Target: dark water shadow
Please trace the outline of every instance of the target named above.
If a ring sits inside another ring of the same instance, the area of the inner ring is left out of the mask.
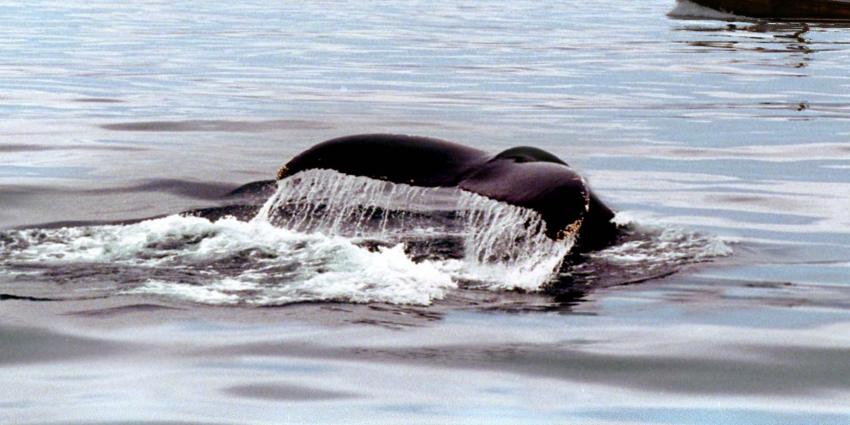
[[[0,153],[34,152],[49,151],[62,151],[69,150],[92,151],[144,151],[149,150],[145,148],[126,146],[92,145],[63,145],[59,146],[28,144],[4,144],[0,146]]]
[[[150,192],[167,193],[187,198],[194,199],[211,200],[220,199],[231,192],[236,186],[232,184],[175,179],[145,179],[136,184],[122,187],[109,188],[80,191],[83,194],[92,195],[130,194],[140,192]]]
[[[278,120],[253,121],[219,120],[195,120],[173,121],[147,121],[104,124],[99,127],[107,130],[120,131],[154,132],[261,132],[279,130],[327,130],[335,128],[332,124],[317,121],[280,119]]]
[[[44,302],[61,301],[60,299],[44,297],[40,297],[19,295],[0,293],[0,301],[21,301],[40,302]]]
[[[218,200],[246,196],[247,193],[233,191],[240,186],[234,184],[178,179],[153,178],[140,180],[133,184],[124,186],[92,189],[81,189],[77,190],[45,186],[0,185],[0,200],[7,196],[12,200],[29,196],[42,195],[95,196],[100,195],[122,195],[146,192],[173,194],[184,198],[206,200]]]
[[[125,103],[125,101],[120,99],[110,98],[102,98],[93,97],[89,98],[79,98],[73,99],[74,102],[83,103],[103,103],[108,104]]]
[[[65,361],[106,356],[126,351],[132,348],[125,344],[119,344],[91,338],[80,337],[57,333],[49,330],[8,326],[1,326],[0,331],[0,357],[0,365],[15,365],[59,361]]]
[[[69,199],[97,196],[116,197],[115,202],[120,202],[120,198],[142,193],[160,193],[174,195],[185,199],[203,201],[207,203],[217,203],[225,206],[209,208],[209,216],[218,218],[228,215],[248,216],[252,210],[254,214],[261,203],[256,197],[260,195],[247,189],[241,192],[234,192],[239,186],[234,184],[178,179],[145,179],[129,185],[116,187],[77,190],[45,186],[0,185],[0,202],[8,201],[7,205],[24,204],[29,197],[45,197]],[[166,214],[159,214],[152,216],[143,216],[112,220],[67,220],[31,223],[12,227],[14,229],[53,229],[63,227],[71,227],[105,225],[120,225],[136,223],[143,220],[162,217]],[[247,205],[247,199],[253,200],[240,215],[238,208],[230,209],[226,204],[239,201],[241,206]]]
[[[146,314],[157,314],[169,311],[184,310],[178,307],[151,303],[135,303],[113,307],[97,308],[93,308],[71,311],[63,315],[72,316],[94,318],[107,318],[137,313]]]
[[[322,401],[355,398],[355,394],[344,392],[319,389],[305,386],[280,383],[273,384],[269,383],[257,383],[255,384],[247,384],[228,387],[222,390],[226,394],[233,396],[252,399],[272,401],[290,401],[301,402]]]
[[[181,421],[154,420],[152,421],[141,420],[137,421],[130,420],[128,421],[86,421],[82,422],[78,421],[70,422],[28,422],[27,425],[232,425],[235,423],[215,422]]]
[[[577,344],[530,345],[526,344],[484,345],[474,344],[406,348],[330,347],[304,342],[286,343],[258,343],[224,346],[202,351],[197,355],[230,356],[267,356],[406,364],[431,367],[497,371],[574,382],[591,383],[668,393],[699,395],[722,394],[782,396],[816,395],[850,390],[850,370],[845,367],[850,350],[843,348],[830,348],[760,345],[730,345],[722,347],[723,357],[711,357],[710,354],[681,356],[673,355],[591,352]]]

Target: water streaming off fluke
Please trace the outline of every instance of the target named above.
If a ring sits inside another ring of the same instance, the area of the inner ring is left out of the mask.
[[[328,170],[309,170],[283,180],[254,218],[246,222],[229,216],[215,220],[191,215],[175,215],[124,225],[103,225],[0,231],[0,270],[24,283],[21,294],[32,296],[61,293],[64,298],[141,294],[208,304],[249,305],[263,306],[315,301],[366,302],[427,305],[455,290],[557,290],[633,281],[671,272],[684,265],[729,253],[721,241],[668,227],[628,231],[618,245],[562,264],[574,243],[574,233],[555,241],[545,235],[545,224],[538,213],[454,188],[424,188],[347,175]]]
[[[443,238],[455,236],[461,239],[461,259],[450,263],[452,271],[467,280],[480,282],[492,288],[537,290],[547,281],[574,244],[574,233],[556,241],[546,237],[545,221],[535,211],[498,202],[479,195],[456,189],[417,187],[344,174],[329,170],[309,170],[280,181],[278,191],[267,201],[254,220],[302,232],[317,232],[379,241],[388,244],[403,242],[415,243],[415,239],[436,234]]]
[[[141,294],[208,304],[273,305],[312,301],[373,302],[426,305],[461,285],[486,289],[521,288],[534,291],[547,282],[572,244],[571,238],[555,242],[545,237],[543,223],[536,213],[456,190],[418,188],[320,170],[307,172],[283,181],[255,218],[247,222],[228,217],[215,220],[189,215],[173,215],[132,224],[15,230],[0,233],[0,268],[30,282],[26,291],[62,292],[64,298]]]
[[[434,207],[422,202],[435,197],[445,190],[396,184],[364,177],[346,175],[330,170],[309,170],[278,182],[278,190],[264,205],[255,217],[254,222],[268,222],[278,226],[302,232],[316,232],[353,237],[391,238],[406,230],[411,231],[426,227],[422,221],[428,219],[421,212],[434,211]],[[419,220],[411,224],[417,215]]]
[[[550,279],[574,244],[576,232],[580,223],[576,223],[562,239],[554,240],[546,236],[546,224],[538,213],[532,210],[509,205],[467,192],[462,192],[459,197],[458,210],[464,218],[464,264],[474,278],[487,280],[493,286],[508,289],[519,288],[529,290],[537,290]]]

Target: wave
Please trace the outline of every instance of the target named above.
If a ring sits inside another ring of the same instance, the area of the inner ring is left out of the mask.
[[[5,232],[3,246],[3,263],[14,266],[20,271],[39,271],[47,267],[53,275],[75,276],[73,271],[83,265],[89,272],[84,276],[78,276],[74,283],[111,283],[117,294],[153,294],[211,304],[241,304],[272,305],[296,302],[333,300],[360,302],[378,301],[399,304],[428,304],[431,300],[440,298],[455,285],[450,277],[428,261],[415,263],[406,256],[401,246],[372,250],[355,245],[347,238],[297,232],[260,222],[246,222],[227,217],[214,222],[203,218],[176,215],[123,226],[96,226],[42,230],[38,229]]]
[[[319,301],[428,305],[456,291],[511,290],[537,291],[560,285],[577,285],[577,275],[610,282],[657,272],[665,267],[701,261],[728,254],[728,248],[716,239],[666,228],[633,232],[618,245],[584,256],[585,261],[563,263],[575,241],[574,234],[556,242],[545,236],[545,224],[536,212],[458,190],[420,188],[349,176],[326,170],[311,170],[284,180],[251,221],[227,217],[215,220],[187,215],[175,215],[124,225],[108,225],[0,231],[0,277],[45,286],[64,297],[144,295],[205,304],[266,306]]]

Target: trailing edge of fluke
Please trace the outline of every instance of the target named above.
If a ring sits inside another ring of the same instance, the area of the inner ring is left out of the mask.
[[[509,204],[538,211],[546,224],[546,235],[556,240],[578,228],[577,247],[581,250],[597,249],[611,244],[619,232],[612,220],[614,213],[591,192],[584,179],[559,158],[541,149],[530,147],[511,148],[495,155],[453,142],[425,137],[385,134],[366,134],[336,138],[317,144],[294,157],[279,170],[277,178],[283,179],[305,170],[318,169],[329,169],[345,174],[422,187],[455,187]]]

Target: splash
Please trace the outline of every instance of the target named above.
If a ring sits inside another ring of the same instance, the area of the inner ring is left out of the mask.
[[[498,202],[476,194],[462,192],[459,199],[458,209],[465,218],[466,223],[464,268],[471,277],[489,281],[491,288],[537,290],[551,278],[553,272],[558,269],[564,257],[575,243],[575,232],[570,233],[560,240],[553,240],[545,235],[546,225],[541,216],[535,211]]]
[[[457,190],[421,188],[394,184],[319,169],[286,179],[253,220],[247,222],[228,217],[214,221],[202,217],[177,215],[126,225],[84,226],[53,229],[31,229],[0,232],[0,270],[7,276],[21,276],[30,283],[40,283],[65,297],[130,295],[139,294],[217,305],[273,305],[318,301],[428,305],[460,286],[493,289],[539,290],[550,278],[572,245],[571,237],[555,242],[544,236],[545,224],[537,213]],[[452,240],[451,251],[416,259],[407,250],[424,239],[442,246]]]
[[[350,237],[371,237],[387,239],[402,232],[417,210],[423,210],[428,207],[418,204],[430,192],[435,192],[439,189],[417,187],[403,184],[395,184],[365,177],[345,175],[331,170],[310,170],[280,181],[277,192],[264,204],[253,221],[270,223],[276,226],[307,233],[317,232]]]
[[[309,170],[280,181],[277,193],[270,198],[258,213],[255,221],[268,223],[302,232],[319,232],[327,234],[397,241],[400,234],[421,233],[425,229],[434,229],[435,225],[442,224],[441,234],[459,232],[463,238],[463,262],[445,262],[445,268],[465,280],[476,282],[493,289],[513,289],[536,290],[548,282],[574,243],[575,237],[571,234],[556,242],[545,235],[546,225],[541,216],[535,211],[498,202],[485,197],[456,189],[451,190],[455,199],[451,209],[459,213],[456,222],[435,223],[433,218],[438,216],[418,213],[428,209],[436,195],[445,194],[446,189],[424,188],[386,182],[364,177],[346,175],[330,170]]]
[[[316,171],[285,180],[250,223],[229,217],[213,221],[201,217],[176,215],[132,224],[0,231],[0,279],[6,279],[27,294],[65,299],[141,295],[206,304],[264,306],[317,301],[429,305],[453,292],[462,299],[463,291],[519,289],[530,291],[606,286],[666,275],[686,265],[730,254],[731,248],[718,239],[667,226],[638,226],[621,213],[616,219],[627,230],[618,245],[578,257],[566,257],[573,245],[574,233],[556,242],[545,236],[545,224],[538,213],[458,190],[417,188],[325,171]],[[427,256],[416,256],[414,248],[423,242]]]
[[[735,241],[726,240],[685,229],[653,222],[645,218],[639,223],[633,220],[628,212],[621,212],[613,219],[621,228],[621,233],[618,243],[601,250],[587,253],[577,262],[570,262],[561,270],[560,279],[570,282],[573,287],[594,288],[636,283],[672,274],[689,265],[707,262],[732,255],[733,251],[731,244]]]
[[[212,222],[204,218],[175,215],[128,225],[19,230],[0,233],[0,269],[5,273],[24,272],[28,281],[59,286],[55,291],[71,298],[77,293],[87,296],[110,296],[118,294],[145,294],[211,304],[273,305],[312,301],[376,302],[424,305],[441,298],[456,286],[451,277],[431,262],[413,262],[405,255],[401,245],[372,250],[356,245],[346,238],[296,232],[264,223],[250,223],[229,218]]]

